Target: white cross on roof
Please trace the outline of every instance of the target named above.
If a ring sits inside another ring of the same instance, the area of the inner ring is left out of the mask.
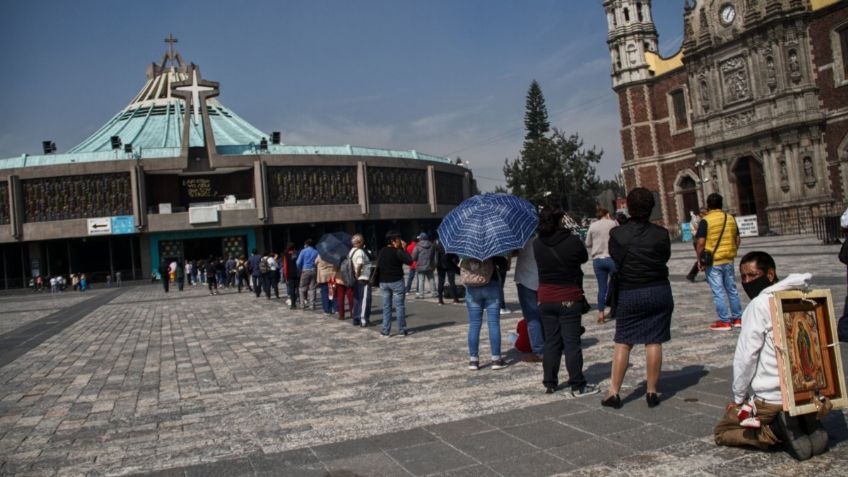
[[[193,108],[194,124],[198,125],[198,116],[200,109],[199,92],[214,91],[216,88],[205,86],[201,86],[198,84],[197,73],[197,69],[192,69],[192,86],[182,86],[176,87],[176,91],[183,91],[190,92]]]

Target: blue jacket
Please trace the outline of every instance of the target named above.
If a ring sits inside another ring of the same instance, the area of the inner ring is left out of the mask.
[[[318,256],[318,253],[316,249],[310,246],[306,246],[298,255],[296,263],[298,272],[302,272],[304,270],[316,269],[315,261]]]
[[[261,276],[259,268],[259,264],[261,260],[261,256],[257,254],[252,254],[248,259],[248,264],[251,272],[251,276],[257,277]]]

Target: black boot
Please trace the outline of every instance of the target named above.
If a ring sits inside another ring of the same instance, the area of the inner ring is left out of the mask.
[[[809,459],[812,455],[812,444],[809,437],[801,427],[801,423],[799,418],[790,416],[787,412],[779,412],[773,424],[775,424],[772,428],[778,438],[782,441],[784,450],[797,460],[801,461]]]

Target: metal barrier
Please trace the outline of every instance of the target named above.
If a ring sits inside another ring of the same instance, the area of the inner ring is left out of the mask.
[[[823,241],[824,244],[836,244],[840,243],[839,238],[841,235],[840,216],[820,216],[814,222],[814,227],[817,238]]]

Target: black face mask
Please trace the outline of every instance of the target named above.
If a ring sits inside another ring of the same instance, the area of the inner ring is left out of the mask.
[[[759,295],[762,291],[772,285],[773,283],[769,281],[767,273],[758,278],[747,283],[742,284],[744,290],[750,299],[752,299]]]

